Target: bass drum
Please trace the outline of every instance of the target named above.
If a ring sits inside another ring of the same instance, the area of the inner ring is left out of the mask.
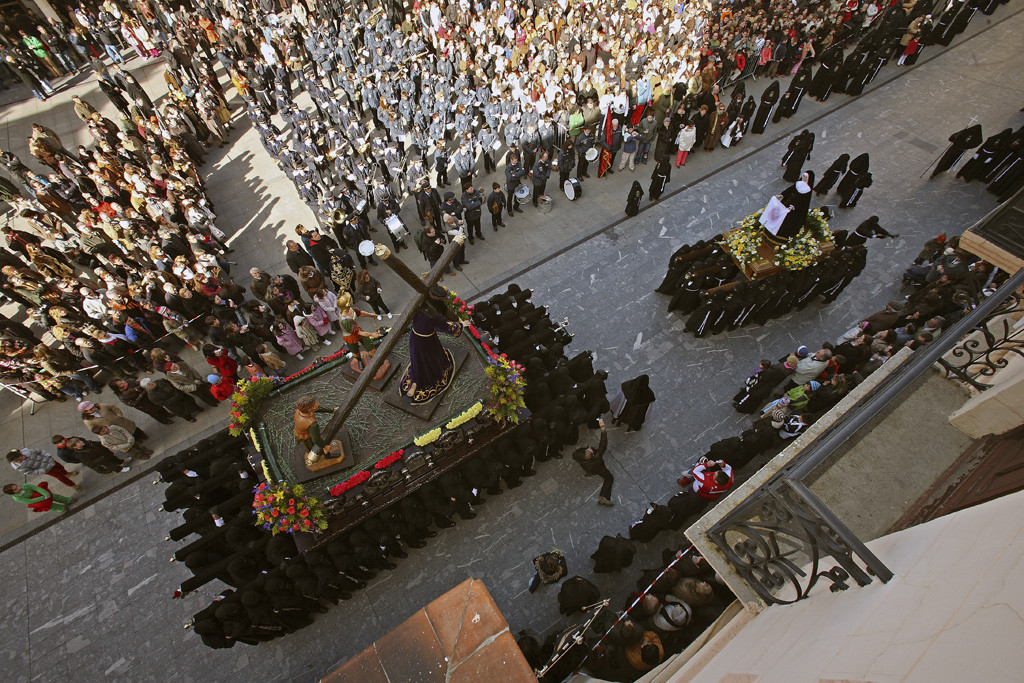
[[[563,185],[563,190],[566,196],[570,201],[574,201],[582,195],[582,185],[578,179],[574,178],[568,178]]]

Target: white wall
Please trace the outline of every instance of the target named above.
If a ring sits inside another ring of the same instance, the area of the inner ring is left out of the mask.
[[[1024,681],[1024,491],[869,542],[870,549],[897,575],[887,584],[875,583],[860,589],[854,582],[845,592],[829,593],[829,581],[820,582],[808,599],[791,606],[773,606],[758,615],[721,647],[721,651],[698,671],[693,661],[670,680],[683,681],[746,683],[832,681],[918,681],[926,683]]]

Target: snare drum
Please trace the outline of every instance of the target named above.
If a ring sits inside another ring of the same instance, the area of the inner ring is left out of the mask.
[[[519,185],[516,189],[514,193],[519,200],[524,201],[529,198],[532,193],[532,188],[530,184],[524,184]]]
[[[385,223],[387,228],[396,241],[400,241],[404,240],[409,235],[409,231],[399,216],[393,215],[386,219]]]
[[[582,185],[578,179],[569,177],[563,185],[563,190],[566,196],[570,201],[574,201],[582,195]]]
[[[363,199],[358,202],[355,209],[355,213],[360,214],[364,213],[367,205],[367,200]]]
[[[592,147],[586,152],[585,157],[586,160],[591,163],[595,161],[599,158],[600,152],[596,147]]]

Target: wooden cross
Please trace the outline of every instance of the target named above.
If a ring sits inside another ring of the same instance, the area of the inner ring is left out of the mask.
[[[430,289],[439,282],[445,270],[461,248],[465,240],[465,234],[458,234],[450,242],[424,281],[414,273],[398,258],[391,258],[392,254],[388,248],[380,244],[375,245],[375,254],[417,292],[416,296],[407,304],[388,333],[377,347],[374,354],[322,432],[325,441],[329,442],[340,428],[370,383],[384,361],[403,337],[405,328],[410,324],[416,312],[427,299]]]

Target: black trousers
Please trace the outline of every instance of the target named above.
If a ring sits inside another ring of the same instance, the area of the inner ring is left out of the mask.
[[[539,185],[535,180],[533,188],[533,206],[536,207],[538,206],[538,201],[540,196],[543,195],[546,187],[546,181],[542,181]]]
[[[577,165],[578,163],[578,173],[577,178],[582,179],[586,175],[588,175],[589,163],[584,155],[579,155]]]
[[[501,216],[501,212],[496,213],[491,213],[491,224],[493,229],[496,230],[500,223],[502,224]]]
[[[603,482],[599,493],[600,497],[610,500],[614,480],[614,476],[602,462],[601,469],[593,473],[596,476],[600,476]]]
[[[466,219],[467,231],[467,235],[471,241],[474,237],[481,237],[481,216],[477,214],[474,218],[467,215]]]
[[[511,186],[507,186],[508,203],[507,204],[507,211],[510,218],[514,217],[514,210],[519,209],[520,203],[514,192],[515,187]]]

